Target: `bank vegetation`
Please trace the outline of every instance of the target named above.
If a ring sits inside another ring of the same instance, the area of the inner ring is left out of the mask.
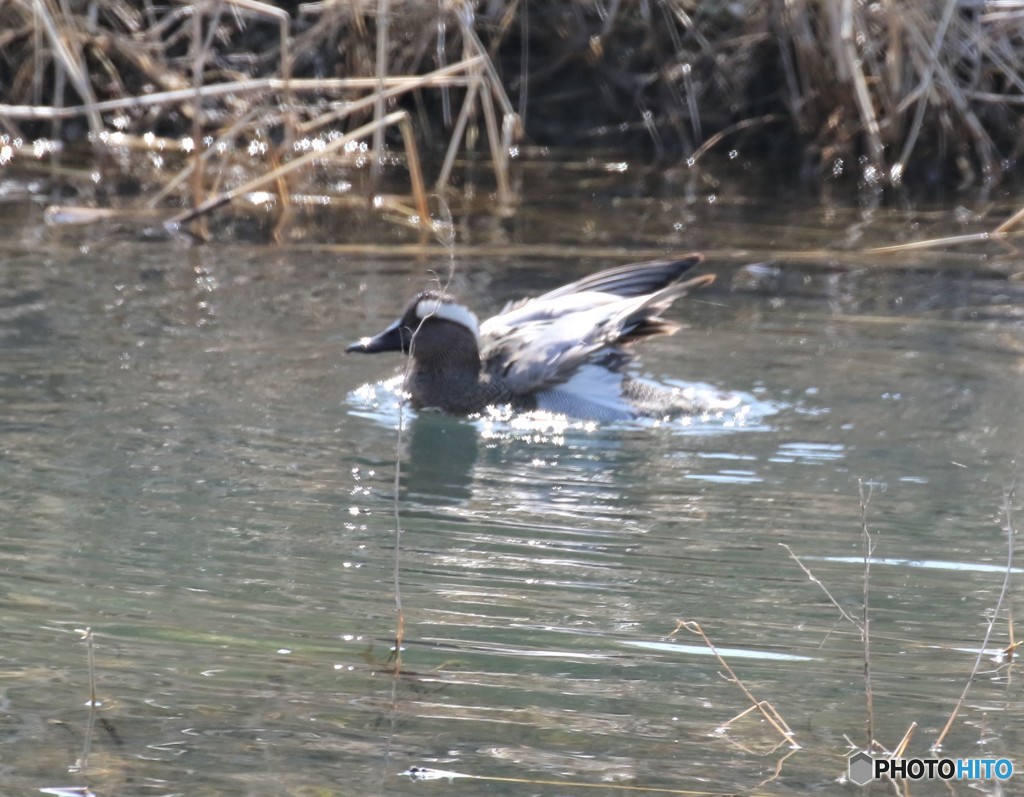
[[[368,196],[415,224],[426,223],[428,194],[457,195],[465,159],[481,163],[495,207],[510,208],[516,199],[509,161],[523,153],[598,149],[700,169],[710,152],[742,152],[745,158],[811,181],[847,181],[860,187],[992,185],[1016,177],[1024,139],[1024,0],[635,0],[578,0],[574,2],[360,0],[268,3],[257,0],[202,0],[195,3],[110,0],[3,0],[0,4],[0,166],[60,163],[67,180],[98,184],[115,196],[144,194],[145,206],[176,224],[194,224],[240,197],[264,199],[283,217],[302,202],[347,202]],[[404,187],[390,194],[380,186],[399,173]]]

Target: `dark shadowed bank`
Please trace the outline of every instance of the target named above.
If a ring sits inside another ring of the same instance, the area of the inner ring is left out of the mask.
[[[57,159],[62,169],[47,176],[66,181],[86,204],[107,205],[118,195],[147,193],[146,209],[185,208],[173,221],[193,222],[242,195],[264,192],[280,216],[309,200],[304,189],[316,184],[316,202],[365,202],[360,184],[370,181],[385,208],[422,224],[428,192],[451,196],[467,153],[486,165],[499,206],[512,201],[507,160],[532,148],[610,149],[699,168],[704,153],[740,151],[744,157],[809,181],[840,181],[863,187],[993,185],[1015,173],[1024,137],[1024,5],[966,0],[782,0],[599,2],[406,2],[402,0],[261,3],[256,0],[212,0],[190,4],[104,0],[9,0],[0,4],[0,163],[42,171]],[[402,175],[397,197],[379,189],[381,177]]]

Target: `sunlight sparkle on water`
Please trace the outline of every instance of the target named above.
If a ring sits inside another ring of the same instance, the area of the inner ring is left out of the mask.
[[[870,557],[869,563],[875,565],[899,566],[940,570],[948,570],[991,573],[1004,573],[1007,569],[1005,565],[994,565],[979,563],[945,561],[937,560]],[[815,560],[863,566],[865,558],[856,556],[845,557],[837,556],[804,556],[805,560]],[[1024,568],[1014,567],[1009,570],[1014,574],[1024,573]]]
[[[728,658],[739,658],[797,662],[802,661],[813,661],[811,657],[782,653],[749,649],[716,647],[714,651],[703,645],[690,645],[671,642],[662,642],[625,640],[621,644],[631,647],[670,653],[693,655],[703,655],[710,656],[716,653]]]
[[[324,150],[326,146],[326,142],[321,137],[305,137],[298,140],[293,143],[293,149],[299,152],[306,152],[315,151],[319,152]]]
[[[490,407],[481,416],[482,427],[481,434],[486,439],[512,439],[525,437],[533,442],[561,445],[565,443],[565,433],[572,431],[594,433],[599,425],[593,421],[571,419],[563,415],[543,411],[527,412],[517,412],[507,405],[499,407]]]
[[[37,159],[56,152],[60,152],[63,148],[62,142],[55,140],[42,138],[36,139],[33,143],[33,153]]]
[[[270,192],[262,191],[253,191],[248,194],[247,198],[250,203],[254,205],[261,205],[270,204],[276,201],[276,195]]]

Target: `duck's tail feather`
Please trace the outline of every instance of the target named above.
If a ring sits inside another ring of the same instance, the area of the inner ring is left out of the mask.
[[[645,318],[625,332],[618,342],[622,344],[628,344],[644,338],[660,335],[673,334],[680,328],[679,324],[655,316],[653,317]]]
[[[715,281],[714,275],[703,275],[683,282],[672,284],[651,295],[647,301],[632,310],[622,323],[622,335],[619,342],[627,343],[651,336],[674,333],[680,328],[678,324],[666,320],[660,316],[674,301],[687,293],[690,289],[703,287]]]

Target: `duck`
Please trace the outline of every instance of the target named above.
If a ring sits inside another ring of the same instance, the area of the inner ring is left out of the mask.
[[[678,415],[699,410],[684,390],[654,385],[626,374],[622,368],[632,359],[631,344],[650,337],[674,333],[680,326],[661,317],[675,300],[714,281],[714,274],[683,278],[704,260],[700,253],[620,266],[601,271],[533,298],[510,302],[500,312],[482,322],[469,308],[444,291],[424,290],[412,298],[402,315],[377,335],[363,338],[347,347],[348,353],[402,352],[411,359],[404,378],[405,395],[414,410],[435,409],[456,416],[478,415],[493,407],[508,406],[514,412],[536,411],[595,421]]]

